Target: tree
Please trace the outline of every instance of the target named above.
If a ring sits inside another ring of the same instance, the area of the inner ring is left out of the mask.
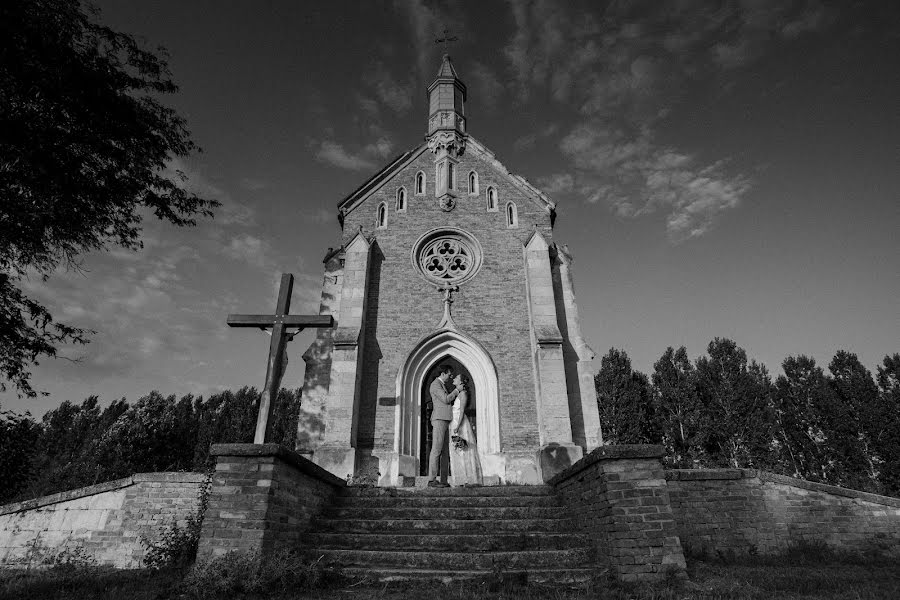
[[[630,359],[625,351],[612,348],[601,360],[601,367],[595,379],[603,443],[613,444],[658,443],[661,437],[655,427],[649,380],[643,373],[632,370]]]
[[[688,357],[686,349],[682,346],[676,351],[670,346],[655,364],[652,378],[657,419],[667,450],[666,462],[674,467],[687,468],[698,466],[704,462],[703,449],[704,428],[703,415],[697,390],[696,372]]]
[[[861,364],[856,354],[840,349],[829,364],[829,370],[831,374],[830,384],[835,396],[835,405],[830,421],[830,430],[831,447],[834,458],[843,468],[841,485],[873,492],[877,468],[877,458],[873,452],[869,435],[878,425],[877,421],[880,417],[876,409],[878,390],[869,370]]]
[[[696,365],[698,391],[706,418],[705,450],[714,464],[732,467],[764,467],[769,464],[773,437],[773,417],[770,407],[771,382],[765,367],[753,361],[748,364],[746,352],[733,341],[725,338],[716,338],[707,346],[708,357],[697,358]]]
[[[35,444],[39,434],[38,425],[31,419],[30,414],[20,415],[7,411],[0,411],[0,482],[0,504],[11,501],[29,482],[33,478],[34,470]]]
[[[184,173],[168,176],[166,170],[172,160],[198,151],[182,119],[174,110],[159,103],[158,96],[176,92],[163,52],[143,49],[133,38],[97,23],[95,14],[87,14],[79,0],[32,0],[3,3],[0,9],[0,247],[0,391],[10,382],[22,396],[37,395],[30,382],[30,370],[41,356],[56,356],[58,345],[87,342],[90,331],[57,322],[43,305],[21,293],[20,281],[31,274],[46,279],[59,267],[77,268],[83,254],[116,246],[138,250],[143,215],[149,213],[176,226],[194,225],[196,215],[210,216],[218,203],[183,190]]]
[[[886,493],[900,496],[900,354],[895,353],[891,356],[885,356],[883,360],[883,366],[878,366],[876,380],[879,388],[878,411],[881,416],[881,427],[872,433],[873,444],[882,461],[878,478]]]
[[[813,481],[837,483],[840,478],[835,471],[837,466],[832,457],[831,446],[831,424],[834,418],[836,400],[828,378],[812,358],[802,355],[796,357],[788,356],[782,363],[784,374],[776,379],[773,401],[776,420],[776,438],[778,442],[778,458],[780,470],[790,475]]]

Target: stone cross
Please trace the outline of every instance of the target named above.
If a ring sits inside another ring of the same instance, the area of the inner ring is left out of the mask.
[[[444,29],[442,38],[435,39],[435,44],[444,44],[445,51],[444,52],[445,54],[449,53],[449,47],[452,42],[458,41],[458,37],[454,36],[453,37],[449,36],[450,30],[448,29]]]
[[[293,285],[293,274],[282,274],[275,315],[234,314],[227,316],[227,324],[232,327],[256,327],[264,331],[271,328],[271,339],[265,381],[260,399],[259,410],[254,439],[254,444],[264,444],[271,435],[271,418],[283,375],[286,362],[285,346],[298,333],[308,327],[318,328],[333,327],[334,321],[332,315],[289,315],[291,297]]]

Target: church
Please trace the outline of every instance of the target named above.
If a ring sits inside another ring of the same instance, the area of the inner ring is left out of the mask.
[[[593,352],[582,336],[573,285],[572,254],[552,237],[556,214],[554,202],[522,177],[510,172],[487,147],[469,133],[465,108],[468,90],[446,54],[428,91],[427,135],[419,146],[397,157],[337,204],[337,216],[342,229],[340,245],[325,254],[320,314],[334,316],[335,328],[321,330],[303,357],[306,363],[296,451],[340,478],[368,474],[383,486],[403,486],[426,474],[430,446],[429,389],[441,365],[448,364],[468,378],[471,398],[467,413],[475,431],[485,484],[542,484],[602,443],[592,366]]]

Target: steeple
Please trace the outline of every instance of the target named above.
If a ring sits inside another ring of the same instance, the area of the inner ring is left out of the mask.
[[[464,150],[466,131],[464,104],[466,99],[466,86],[459,78],[448,54],[444,54],[437,76],[428,88],[429,104],[428,137],[429,148],[436,154],[441,150],[451,154],[461,155]]]

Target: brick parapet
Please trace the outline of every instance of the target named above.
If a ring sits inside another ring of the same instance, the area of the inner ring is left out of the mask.
[[[117,480],[3,506],[0,511],[0,565],[15,567],[39,567],[59,557],[84,557],[98,564],[124,568],[141,567],[146,551],[141,539],[157,542],[165,530],[173,524],[184,526],[189,516],[196,514],[200,503],[200,494],[207,477],[199,473],[141,473]]]
[[[550,480],[576,527],[591,539],[600,563],[607,567],[622,581],[652,581],[667,577],[672,571],[684,573],[685,562],[670,505],[664,470],[661,463],[662,447],[646,445],[601,446]]]
[[[712,470],[671,470],[666,473],[672,506],[681,540],[689,554],[724,554],[773,553],[800,543],[824,543],[837,550],[898,552],[900,545],[900,499],[872,494],[750,469],[716,469]]]
[[[297,545],[310,522],[331,499],[335,491],[346,483],[298,454],[275,444],[223,444],[213,446],[211,452],[217,459],[206,515],[204,519],[198,551],[198,560],[208,559],[232,551],[248,552],[257,551],[264,552],[283,547],[293,547]]]

